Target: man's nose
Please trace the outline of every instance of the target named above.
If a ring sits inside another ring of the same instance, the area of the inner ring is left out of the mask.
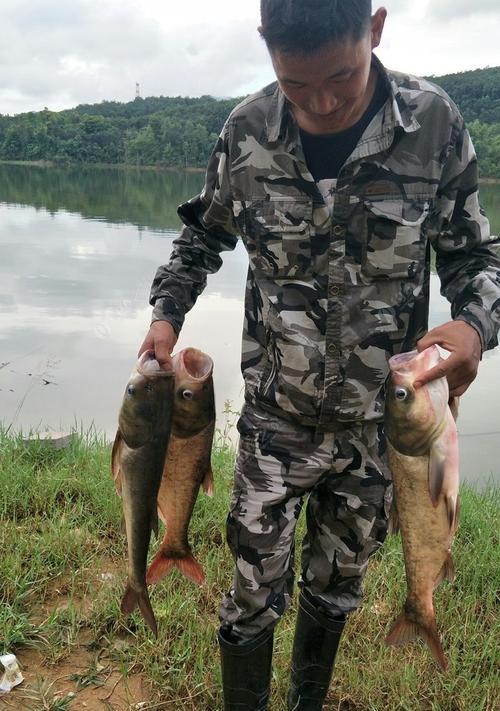
[[[312,95],[309,102],[310,111],[315,114],[325,116],[331,113],[336,109],[338,102],[334,95],[328,92],[319,92]]]

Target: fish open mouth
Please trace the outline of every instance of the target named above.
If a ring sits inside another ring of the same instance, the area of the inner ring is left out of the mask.
[[[156,360],[154,351],[150,350],[146,350],[140,357],[136,367],[138,372],[145,377],[156,377],[171,376],[173,372],[162,369],[158,361]]]
[[[395,355],[389,359],[389,367],[391,371],[403,374],[412,372],[415,372],[415,366],[421,364],[425,366],[421,370],[428,370],[438,363],[441,358],[437,347],[433,345],[421,352],[415,350]]]
[[[181,352],[182,363],[187,374],[192,378],[196,380],[203,380],[207,378],[211,375],[213,368],[213,361],[208,355],[197,349],[193,348],[187,348]]]

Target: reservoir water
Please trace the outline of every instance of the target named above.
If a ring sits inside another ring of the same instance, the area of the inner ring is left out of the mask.
[[[12,431],[94,429],[112,439],[124,386],[150,322],[149,288],[158,264],[166,262],[180,224],[175,210],[179,203],[199,192],[204,176],[198,173],[79,168],[48,168],[0,165],[0,422]],[[236,417],[229,412],[238,410],[242,401],[242,381],[239,368],[243,294],[247,264],[245,251],[240,244],[234,252],[225,254],[223,269],[209,279],[208,286],[187,318],[178,347],[194,346],[208,352],[214,360],[219,431],[224,431]],[[483,483],[491,479],[500,480],[500,348],[484,356],[479,375],[462,400],[459,425],[462,478]],[[480,198],[496,234],[500,233],[500,185],[483,185]],[[431,327],[449,319],[449,304],[439,295],[439,279],[432,275]]]

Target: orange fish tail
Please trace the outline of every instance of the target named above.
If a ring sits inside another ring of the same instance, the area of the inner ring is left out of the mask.
[[[442,671],[446,671],[448,666],[448,662],[444,654],[439,635],[436,623],[434,618],[430,619],[427,624],[423,624],[410,619],[404,609],[395,622],[385,639],[387,645],[402,646],[420,636],[426,642],[429,647],[434,659]]]
[[[138,606],[143,617],[155,636],[158,634],[156,619],[151,605],[148,593],[146,588],[140,591],[134,590],[128,583],[121,602],[121,614],[128,615]]]
[[[159,551],[151,563],[148,569],[146,578],[147,584],[153,584],[157,583],[167,576],[174,566],[186,577],[198,585],[203,585],[205,581],[205,575],[201,566],[191,554],[181,558],[175,557],[170,557],[161,551]]]

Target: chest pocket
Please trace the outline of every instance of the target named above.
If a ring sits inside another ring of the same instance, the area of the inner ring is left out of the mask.
[[[426,238],[424,223],[429,213],[430,203],[425,197],[413,197],[409,199],[383,199],[375,201],[364,201],[364,224],[362,270],[365,275],[371,279],[414,279],[424,265]]]
[[[277,278],[286,278],[290,279],[303,277],[310,270],[312,261],[310,240],[313,235],[312,218],[313,211],[312,202],[306,199],[292,199],[272,198],[268,200],[255,200],[246,204],[244,219],[244,234],[252,267],[257,272]]]

